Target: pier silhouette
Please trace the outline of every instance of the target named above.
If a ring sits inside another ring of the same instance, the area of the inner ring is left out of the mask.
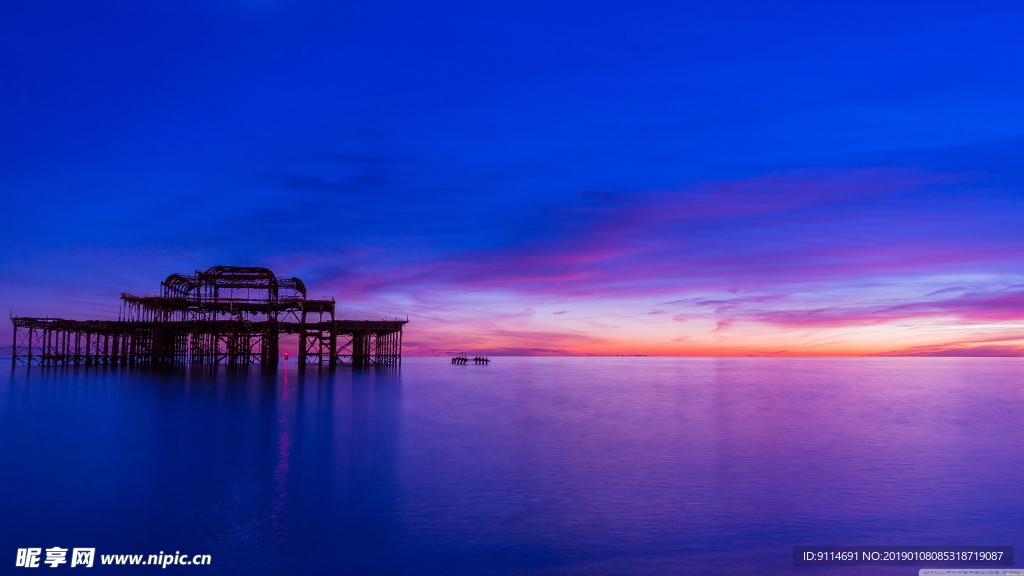
[[[280,336],[294,333],[299,339],[298,357],[300,368],[310,364],[363,366],[400,364],[403,329],[408,320],[384,319],[377,321],[335,319],[335,299],[309,299],[304,283],[296,277],[278,277],[268,268],[217,266],[190,274],[171,274],[161,284],[160,294],[121,294],[122,308],[119,320],[70,320],[57,318],[11,317],[14,328],[12,362],[16,365],[234,365],[257,364],[273,366],[278,364]]]

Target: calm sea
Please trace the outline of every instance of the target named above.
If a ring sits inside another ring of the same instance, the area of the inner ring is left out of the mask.
[[[1024,359],[495,358],[490,366],[452,366],[446,358],[406,358],[400,372],[298,372],[293,364],[276,373],[158,374],[126,370],[17,368],[0,376],[0,573],[13,572],[17,547],[96,547],[95,573],[154,573],[155,567],[101,567],[101,554],[210,554],[211,567],[169,566],[166,573],[213,574],[917,574],[917,568],[793,568],[793,545],[1012,545],[1024,556]]]

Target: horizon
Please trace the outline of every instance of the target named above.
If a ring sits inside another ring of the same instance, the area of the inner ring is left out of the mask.
[[[489,5],[227,0],[176,4],[17,2],[5,6],[0,23],[0,67],[10,89],[0,92],[0,185],[9,215],[0,264],[0,303],[15,316],[116,319],[121,292],[154,289],[166,275],[221,265],[260,265],[306,282],[311,297],[336,297],[339,319],[408,315],[405,356],[436,356],[464,349],[500,356],[816,357],[821,356],[1024,356],[1024,170],[1018,161],[1024,148],[1024,51],[1017,28],[1024,6],[1007,3],[860,2],[810,6],[797,2],[654,6],[527,3]]]

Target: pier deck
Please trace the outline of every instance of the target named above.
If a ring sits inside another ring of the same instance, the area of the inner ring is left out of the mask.
[[[307,323],[270,321],[221,320],[165,322],[118,321],[84,321],[49,318],[13,317],[15,343],[12,354],[14,362],[31,365],[137,365],[254,364],[275,365],[279,359],[278,340],[283,335],[294,334],[299,336],[298,361],[303,364],[367,366],[374,364],[400,364],[403,320],[368,321],[338,320]]]

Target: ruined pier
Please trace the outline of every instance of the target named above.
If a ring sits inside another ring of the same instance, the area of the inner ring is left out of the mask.
[[[396,319],[375,321],[335,319],[335,299],[308,299],[306,288],[299,278],[278,277],[267,268],[218,266],[191,274],[173,274],[162,282],[159,295],[121,294],[122,306],[119,320],[70,320],[54,318],[13,317],[14,335],[12,358],[13,364],[63,366],[75,365],[162,366],[211,365],[251,365],[276,366],[279,361],[279,339],[285,335],[297,335],[299,366],[315,365],[332,367],[343,365],[359,367],[400,364],[404,320]]]

